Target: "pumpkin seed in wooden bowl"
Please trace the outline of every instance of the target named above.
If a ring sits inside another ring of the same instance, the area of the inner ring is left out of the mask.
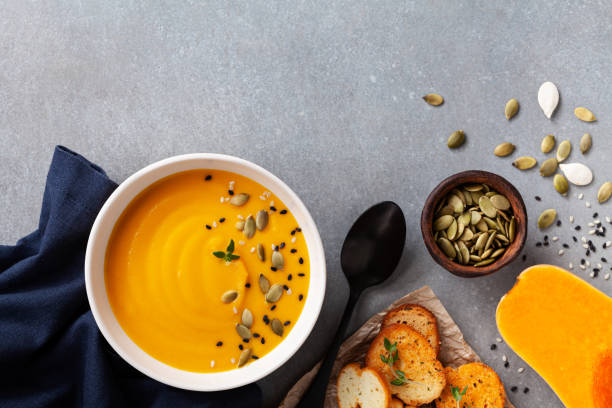
[[[456,174],[442,181],[432,192],[427,199],[421,215],[421,230],[427,249],[436,262],[453,274],[464,277],[482,276],[495,272],[516,259],[525,244],[527,233],[527,214],[525,205],[520,194],[512,184],[500,176],[484,171],[473,170]]]

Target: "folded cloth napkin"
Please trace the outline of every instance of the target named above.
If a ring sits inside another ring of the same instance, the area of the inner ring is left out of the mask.
[[[0,246],[0,378],[0,407],[183,407],[187,406],[210,407],[261,407],[261,390],[254,384],[230,391],[210,393],[185,391],[165,385],[147,377],[131,367],[118,356],[101,335],[89,309],[84,282],[84,257],[89,231],[102,204],[117,186],[101,168],[66,148],[57,146],[47,178],[38,230],[18,241],[15,246]]]

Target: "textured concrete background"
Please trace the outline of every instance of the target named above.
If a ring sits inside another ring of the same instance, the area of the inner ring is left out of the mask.
[[[581,258],[582,248],[574,247],[562,257],[555,255],[562,242],[572,242],[567,218],[572,213],[584,227],[594,211],[612,215],[612,203],[588,209],[575,196],[580,190],[593,202],[599,184],[611,177],[612,94],[609,81],[612,64],[612,9],[608,2],[416,1],[304,1],[280,3],[268,1],[190,2],[83,1],[41,2],[7,0],[0,9],[0,242],[10,244],[36,227],[45,177],[54,144],[65,144],[103,167],[118,182],[147,164],[172,155],[191,152],[218,152],[236,155],[262,165],[284,179],[301,196],[318,223],[328,256],[329,286],[324,309],[315,333],[292,361],[262,382],[267,406],[274,406],[294,380],[319,358],[338,321],[348,291],[338,263],[341,243],[353,220],[370,205],[385,199],[399,202],[407,217],[408,235],[404,260],[389,282],[369,291],[361,300],[352,327],[400,296],[427,283],[434,289],[481,357],[498,372],[507,386],[529,386],[530,393],[509,393],[517,408],[563,406],[551,390],[530,368],[518,375],[517,368],[526,365],[502,343],[496,352],[488,348],[497,336],[494,313],[497,302],[525,265],[547,262],[564,266]],[[468,281],[448,274],[430,259],[419,236],[419,216],[424,200],[433,187],[446,176],[465,169],[487,169],[509,178],[524,195],[531,220],[526,264],[519,262],[492,276]],[[539,154],[540,139],[549,132],[575,143],[587,131],[593,135],[595,149],[585,158],[574,150],[571,158],[588,163],[595,171],[595,182],[587,188],[572,188],[570,197],[562,199],[536,171],[521,173],[510,166],[511,159],[497,159],[491,154],[496,143],[509,140],[518,146],[517,154]],[[534,226],[538,213],[548,207],[557,207],[565,224],[547,233],[562,238],[550,248],[534,248],[542,236]],[[552,121],[545,118],[537,104],[537,89],[546,79],[558,84],[562,101]],[[469,141],[461,150],[449,151],[445,146],[446,137],[455,129],[465,129]],[[601,120],[592,124],[580,123],[571,112],[579,104],[591,108]],[[510,123],[503,118],[504,104],[512,96],[521,102],[520,114]],[[446,103],[437,109],[426,105],[419,97],[433,90],[445,96]],[[608,294],[612,294],[612,282],[576,271]],[[502,354],[508,354],[511,368],[503,369]]]

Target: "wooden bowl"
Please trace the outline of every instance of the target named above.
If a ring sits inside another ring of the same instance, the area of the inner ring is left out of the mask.
[[[453,175],[442,181],[430,194],[426,200],[421,216],[421,231],[426,246],[430,254],[437,263],[453,274],[462,277],[475,277],[488,275],[502,268],[512,262],[519,255],[525,244],[527,236],[528,217],[524,202],[520,193],[510,182],[496,174],[484,171],[470,170]],[[439,247],[434,239],[433,225],[434,213],[438,204],[452,189],[465,184],[478,184],[485,184],[505,196],[510,202],[517,225],[515,238],[506,251],[498,260],[486,266],[478,267],[460,264],[448,258]]]

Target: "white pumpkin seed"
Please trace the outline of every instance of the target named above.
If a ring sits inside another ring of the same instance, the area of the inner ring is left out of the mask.
[[[561,170],[564,174],[568,181],[575,185],[584,186],[589,184],[592,182],[593,176],[592,172],[586,165],[579,163],[570,163],[566,164],[562,164],[559,166]]]
[[[558,104],[559,100],[559,93],[557,87],[551,82],[544,82],[540,87],[538,93],[538,102],[546,117],[550,119],[552,116]]]

